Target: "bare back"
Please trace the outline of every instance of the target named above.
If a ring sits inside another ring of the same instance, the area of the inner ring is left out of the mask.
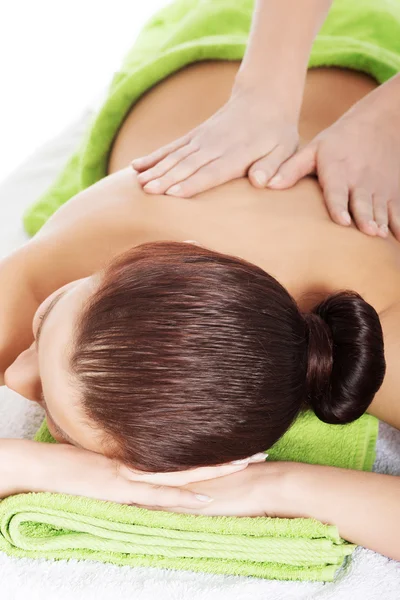
[[[207,62],[192,65],[167,78],[152,89],[133,107],[116,138],[109,160],[109,176],[77,195],[57,211],[27,247],[33,277],[35,298],[42,299],[66,283],[96,272],[114,256],[139,243],[161,240],[179,241],[194,240],[211,249],[241,257],[261,267],[280,281],[298,302],[302,310],[308,310],[328,294],[347,289],[356,291],[375,307],[380,316],[384,333],[387,370],[385,380],[369,409],[372,414],[400,428],[400,404],[397,391],[400,387],[400,373],[397,367],[400,355],[400,245],[390,234],[387,240],[369,237],[353,227],[346,228],[333,224],[327,212],[320,187],[316,179],[308,177],[287,191],[257,190],[244,178],[217,187],[190,200],[145,194],[136,180],[136,174],[129,165],[133,158],[147,153],[183,134],[215,112],[228,97],[238,64],[223,62]],[[308,73],[299,132],[304,143],[332,123],[356,102],[375,87],[376,83],[365,75],[340,69],[315,69]]]
[[[245,179],[234,181],[204,193],[191,200],[160,196],[149,196],[138,190],[138,201],[146,204],[142,211],[149,240],[160,239],[180,240],[193,239],[210,248],[242,257],[260,266],[278,279],[306,307],[315,302],[314,293],[320,292],[325,295],[330,292],[349,288],[357,291],[379,311],[400,299],[400,245],[391,237],[387,240],[367,237],[354,227],[347,229],[334,224],[327,213],[320,188],[315,179],[308,177],[291,189],[285,191],[257,190]],[[118,134],[110,157],[109,173],[128,166],[133,157],[143,155],[180,136],[213,114],[228,99],[238,63],[212,61],[192,65],[176,73],[153,88],[135,105]],[[376,83],[365,75],[341,69],[313,69],[308,74],[300,122],[301,141],[307,141],[342,115],[349,107],[375,87]],[[147,241],[145,232],[141,241]]]

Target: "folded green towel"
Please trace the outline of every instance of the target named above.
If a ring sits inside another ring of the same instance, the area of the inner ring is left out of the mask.
[[[96,560],[120,565],[147,566],[225,574],[245,575],[257,577],[298,580],[327,581],[332,580],[335,572],[354,547],[343,542],[338,536],[336,527],[325,526],[313,520],[255,518],[207,517],[168,513],[61,495],[43,494],[26,494],[7,498],[0,505],[0,549],[14,556],[21,557],[62,559],[67,558]]]
[[[60,558],[89,558],[113,563],[254,576],[280,579],[329,580],[354,547],[340,539],[336,528],[307,519],[292,520],[261,518],[201,517],[151,511],[75,497],[49,494],[29,494],[11,497],[0,503],[0,549],[17,556]],[[28,232],[34,234],[58,207],[79,191],[94,183],[106,174],[107,158],[112,141],[131,106],[150,87],[186,64],[207,59],[240,59],[244,51],[252,10],[252,0],[178,0],[153,17],[140,36],[110,86],[108,97],[92,124],[80,149],[71,159],[52,187],[25,215],[24,223]],[[337,0],[313,48],[309,66],[342,66],[366,72],[382,82],[400,70],[400,4],[398,0],[357,0]],[[378,421],[366,415],[353,424],[342,427],[322,424],[309,412],[297,420],[291,429],[269,452],[272,460],[291,460],[368,470],[372,468]],[[52,441],[45,425],[36,437],[40,441]]]
[[[162,567],[166,568],[290,580],[329,581],[355,547],[341,539],[335,526],[328,526],[311,519],[208,517],[154,511],[67,495],[41,493],[11,496],[0,503],[0,550],[17,557],[65,559],[91,559],[122,565]],[[378,425],[377,419],[366,415],[351,425],[337,426],[324,424],[309,412],[301,416],[287,433],[269,452],[273,460],[293,460],[367,470],[372,468]],[[44,422],[36,437],[37,441],[55,443]]]

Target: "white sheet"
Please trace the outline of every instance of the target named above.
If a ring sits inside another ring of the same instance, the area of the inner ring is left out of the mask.
[[[400,600],[400,564],[359,547],[347,566],[338,575],[335,582],[326,584],[267,581],[241,577],[199,574],[155,569],[120,567],[91,562],[14,559],[0,553],[0,600],[116,600],[153,600],[157,598],[164,600],[246,600],[297,600],[302,599],[333,600]],[[88,110],[80,120],[34,155],[0,186],[0,256],[4,256],[26,240],[21,223],[21,213],[49,184],[77,144],[90,114]],[[5,388],[0,388],[0,437],[32,437],[42,420],[42,412],[37,406]],[[376,465],[377,471],[400,475],[400,433],[382,424],[380,431]]]

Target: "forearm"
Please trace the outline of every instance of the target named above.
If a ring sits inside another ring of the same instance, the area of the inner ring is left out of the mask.
[[[296,516],[309,517],[337,526],[340,534],[346,540],[381,553],[395,560],[400,560],[400,478],[387,475],[311,465],[297,465],[298,469],[292,473],[291,495],[293,495],[292,502],[296,507]]]
[[[38,443],[29,440],[15,439],[0,439],[0,498],[4,498],[10,495],[26,492],[33,491],[35,487],[32,480],[35,476],[31,464],[28,463],[32,454],[32,450]]]
[[[366,122],[370,121],[371,118],[375,120],[382,120],[389,122],[393,125],[393,133],[398,136],[398,128],[400,125],[400,72],[383,84],[379,86],[358,102],[350,109],[346,115],[356,112],[360,115],[365,111]]]
[[[269,93],[273,92],[281,96],[286,101],[290,100],[298,112],[300,109],[309,57],[313,42],[328,13],[332,0],[266,0],[256,0],[248,45],[236,80],[242,85],[254,86]]]

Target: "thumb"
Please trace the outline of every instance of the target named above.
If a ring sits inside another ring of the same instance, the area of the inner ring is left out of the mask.
[[[317,143],[310,143],[296,153],[283,163],[273,178],[268,182],[267,187],[275,189],[283,189],[291,187],[295,184],[302,178],[315,171],[316,165]]]

